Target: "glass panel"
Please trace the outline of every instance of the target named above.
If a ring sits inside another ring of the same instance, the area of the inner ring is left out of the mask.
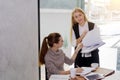
[[[101,32],[101,36],[103,40],[106,44],[98,49],[100,49],[100,61],[101,67],[109,68],[114,69],[120,70],[119,67],[120,63],[119,59],[120,57],[118,56],[120,53],[120,42],[118,43],[117,43],[120,39],[120,7],[118,3],[120,3],[120,2],[114,2],[119,0],[85,0],[85,11],[90,21],[92,21],[96,23],[98,27],[100,27]],[[71,46],[70,43],[70,36],[71,18],[71,9],[75,7],[76,6],[78,6],[81,0],[44,0],[40,0],[40,9],[41,7],[40,14],[40,22],[41,32],[40,30],[41,38],[41,43],[43,39],[43,37],[47,36],[50,32],[57,32],[61,33],[64,39],[65,44],[64,44],[63,48],[65,52],[65,53],[69,53],[67,54],[70,58],[72,52],[69,50],[72,48],[67,46]],[[44,72],[41,72],[43,79],[44,77]],[[65,65],[65,69],[69,69],[67,65]],[[53,10],[43,10],[45,9],[55,9]],[[58,10],[58,9],[62,9],[63,10]],[[44,67],[43,69],[40,70],[44,70]],[[117,66],[116,64],[117,62]]]
[[[91,21],[95,22],[100,29],[101,31],[101,36],[103,40],[106,44],[104,46],[100,47],[100,63],[102,67],[110,68],[112,69],[116,69],[116,67],[119,71],[118,67],[120,64],[120,58],[119,56],[120,52],[119,48],[120,50],[120,41],[119,43],[120,39],[120,1],[118,0],[85,0],[85,12],[86,12],[89,19]]]
[[[72,9],[77,6],[79,6],[80,2],[80,0],[40,0],[40,8],[54,9]]]
[[[79,6],[85,6],[81,4],[84,3],[84,1],[85,0],[40,0],[40,4],[39,2],[40,6],[40,42],[41,40],[40,45],[41,45],[43,38],[49,34],[49,33],[54,32],[59,32],[62,36],[64,39],[64,44],[62,48],[64,52],[65,52],[68,57],[71,57],[71,51],[70,36],[71,20],[71,10],[76,7]],[[40,70],[42,80],[45,80],[45,66],[41,66],[41,72]],[[69,66],[65,64],[64,66],[65,70],[70,68],[69,67]],[[85,7],[81,7],[83,8]]]

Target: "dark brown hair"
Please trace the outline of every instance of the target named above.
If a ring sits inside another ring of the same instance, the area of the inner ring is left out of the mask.
[[[59,38],[62,36],[58,33],[50,33],[47,38],[46,36],[43,40],[40,53],[40,59],[39,57],[40,61],[40,65],[46,64],[45,63],[44,58],[47,52],[49,47],[53,47],[54,42],[55,43],[58,43],[59,42]]]

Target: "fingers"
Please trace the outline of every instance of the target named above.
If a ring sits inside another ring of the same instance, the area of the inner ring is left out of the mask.
[[[81,68],[76,68],[76,72],[79,73],[80,73],[84,70]]]
[[[82,45],[84,44],[80,43],[77,45],[76,52],[77,52],[84,46]]]
[[[83,33],[85,34],[89,31],[86,30],[85,29]]]
[[[69,79],[71,80],[78,80],[76,77],[74,78]]]

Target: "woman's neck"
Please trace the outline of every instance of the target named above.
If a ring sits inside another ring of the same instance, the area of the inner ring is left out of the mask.
[[[81,22],[83,23],[79,23],[79,24],[81,27],[84,26],[84,25],[86,21]]]
[[[51,48],[51,49],[56,52],[58,51],[58,48],[54,47]]]

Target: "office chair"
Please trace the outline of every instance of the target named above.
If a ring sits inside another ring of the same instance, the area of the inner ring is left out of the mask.
[[[45,66],[45,76],[46,80],[49,80],[47,76],[47,68]]]

